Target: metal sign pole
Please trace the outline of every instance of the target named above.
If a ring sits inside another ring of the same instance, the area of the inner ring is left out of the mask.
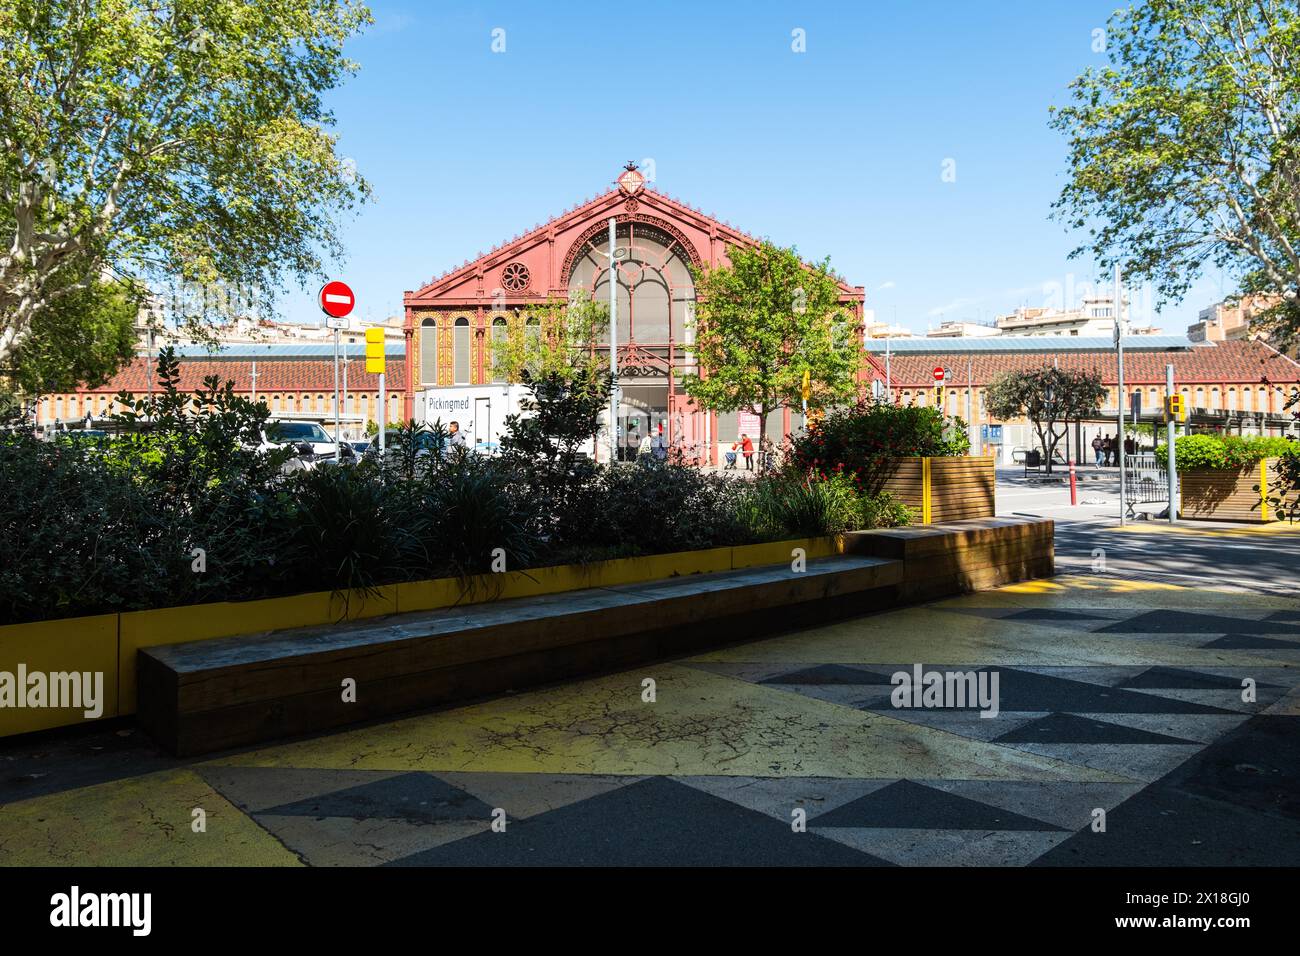
[[[609,425],[610,453],[610,462],[612,466],[617,460],[618,440],[618,406],[619,400],[617,314],[617,272],[616,249],[616,217],[610,217],[608,221],[609,256],[609,283],[610,359],[611,383]]]
[[[341,430],[340,411],[339,349],[339,330],[335,327],[333,336],[334,354],[334,389],[335,421],[336,429],[335,433],[336,459],[341,458],[340,435]]]
[[[972,382],[973,368],[973,359],[968,356],[966,392],[966,411],[968,442],[968,455],[973,454],[972,450],[975,445],[974,439],[973,406],[973,386]],[[983,453],[982,446],[979,453]]]
[[[1118,362],[1117,405],[1118,428],[1117,437],[1117,448],[1120,483],[1120,526],[1126,525],[1127,497],[1125,482],[1125,414],[1124,403],[1125,399],[1121,272],[1118,263],[1115,267],[1115,340]]]
[[[1166,399],[1167,441],[1168,495],[1169,502],[1168,519],[1170,524],[1176,524],[1178,488],[1176,468],[1175,443],[1175,427],[1174,418],[1170,411],[1170,399],[1174,394],[1174,364],[1166,364]]]
[[[384,461],[387,403],[385,373],[380,371],[378,378],[379,416],[378,427],[380,460]]]
[[[887,400],[891,406],[893,403],[892,392],[891,347],[891,336],[888,328],[886,331],[886,377],[885,381]]]

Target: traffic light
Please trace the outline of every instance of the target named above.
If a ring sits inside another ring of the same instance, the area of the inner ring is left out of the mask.
[[[366,373],[381,374],[385,372],[385,330],[381,328],[368,328],[365,333]]]
[[[937,407],[942,405],[943,399],[943,385],[942,384],[934,386],[934,402]]]
[[[1186,420],[1186,413],[1185,396],[1178,394],[1174,394],[1166,397],[1165,402],[1165,411],[1168,418],[1178,422],[1182,422]]]

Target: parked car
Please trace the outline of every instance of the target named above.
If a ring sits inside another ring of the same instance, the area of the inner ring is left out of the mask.
[[[426,456],[433,453],[438,447],[438,442],[436,437],[432,432],[418,431],[414,433],[417,457]],[[391,455],[399,448],[403,433],[396,429],[389,429],[384,432],[386,454]],[[379,453],[379,436],[375,435],[369,442],[365,450],[364,454],[371,457],[377,457]]]
[[[285,474],[336,464],[355,464],[359,459],[357,453],[349,442],[336,443],[319,423],[307,421],[276,421],[268,424],[263,433],[262,450],[291,447],[295,453],[281,466]]]
[[[268,450],[287,445],[309,445],[312,454],[317,456],[334,455],[336,450],[336,442],[319,423],[308,421],[275,421],[268,424],[263,435],[263,448]],[[345,458],[350,456],[353,450],[345,441],[339,444],[345,449],[342,453]]]

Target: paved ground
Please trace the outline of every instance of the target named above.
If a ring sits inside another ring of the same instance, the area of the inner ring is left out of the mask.
[[[0,750],[0,864],[285,865],[558,864],[1017,865],[1300,865],[1300,601],[1267,588],[1295,577],[1300,531],[1115,529],[1100,505],[1094,515],[1057,514],[1061,576],[767,639],[685,659],[314,738],[192,761],[165,758],[129,727],[43,738]],[[891,674],[922,669],[998,674],[1000,713],[985,719],[970,707],[900,709],[891,704]],[[1214,575],[1220,590],[1195,589],[1167,583],[1192,568]],[[1025,496],[1023,510],[1049,514],[1054,501]],[[656,683],[655,702],[642,700],[646,677]],[[1255,700],[1242,699],[1245,679],[1255,682]],[[194,833],[195,810],[203,811],[207,829]]]

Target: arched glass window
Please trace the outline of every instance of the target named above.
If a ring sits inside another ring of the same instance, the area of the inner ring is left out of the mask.
[[[505,317],[496,317],[492,323],[491,338],[490,343],[491,353],[492,382],[503,383],[507,381],[507,374],[498,352],[498,346],[504,347],[508,336],[508,324]]]
[[[453,353],[454,384],[469,384],[471,364],[470,353],[470,327],[468,318],[461,317],[455,320],[454,326]]]
[[[633,340],[644,345],[667,344],[670,334],[678,341],[682,341],[689,305],[695,298],[693,281],[689,269],[690,256],[675,238],[665,231],[643,223],[624,223],[616,227],[617,297],[619,340],[622,345]],[[603,304],[609,301],[609,251],[607,230],[594,238],[575,261],[569,280],[569,295],[589,296]],[[608,330],[603,330],[597,341],[608,344]]]
[[[435,320],[431,318],[426,318],[421,322],[420,339],[420,380],[422,384],[437,385],[437,332]]]

